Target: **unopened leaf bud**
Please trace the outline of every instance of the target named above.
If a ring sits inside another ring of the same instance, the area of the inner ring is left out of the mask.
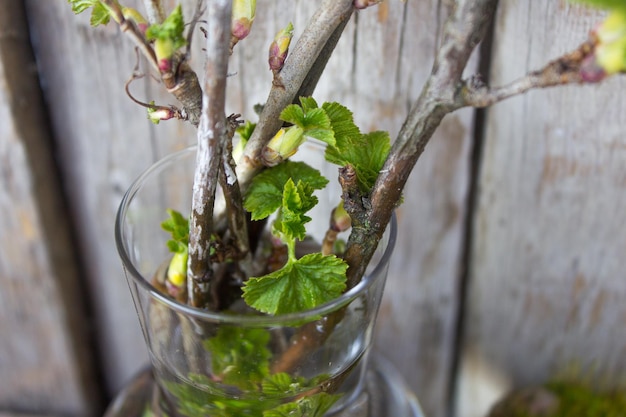
[[[131,7],[125,7],[121,10],[125,19],[133,22],[141,32],[141,33],[145,34],[149,24],[143,16],[135,9]]]
[[[231,42],[231,50],[237,42],[245,38],[249,35],[253,21],[254,21],[256,10],[256,0],[234,0],[232,5]]]
[[[350,216],[344,207],[343,200],[333,209],[331,220],[330,228],[337,232],[343,232],[348,230],[351,226],[351,220]]]
[[[158,124],[159,122],[164,120],[168,120],[175,117],[175,110],[165,107],[159,107],[157,108],[148,108],[147,111],[148,119],[154,123],[154,124]]]
[[[181,5],[178,5],[166,19],[160,24],[154,24],[149,27],[146,32],[146,39],[150,41],[154,41],[154,49],[159,69],[162,73],[172,71],[172,59],[177,50],[186,44],[186,40],[183,35],[184,29],[184,23]]]
[[[281,70],[288,55],[288,52],[294,29],[292,23],[290,23],[277,34],[269,48],[269,56],[268,61],[270,69],[275,73]]]
[[[371,6],[375,5],[381,2],[383,0],[354,0],[353,6],[357,9],[364,9]]]
[[[294,154],[305,139],[303,129],[297,126],[292,126],[288,128],[281,128],[269,142],[263,150],[262,155],[262,159],[264,164],[269,167],[276,166]]]
[[[597,42],[595,49],[595,60],[598,66],[602,68],[608,76],[626,70],[626,10],[615,8],[595,31]]]
[[[174,253],[170,261],[169,266],[167,272],[167,280],[170,284],[179,288],[185,286],[187,273],[187,267],[188,253],[186,250],[182,252],[178,252]]]

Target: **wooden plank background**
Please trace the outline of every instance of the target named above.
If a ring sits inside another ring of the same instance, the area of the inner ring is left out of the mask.
[[[626,384],[626,282],[625,278],[626,222],[624,216],[626,181],[626,136],[624,132],[626,79],[616,78],[599,87],[571,87],[530,93],[495,106],[488,111],[484,149],[479,178],[478,202],[473,221],[471,272],[464,325],[465,337],[463,345],[464,363],[460,386],[461,398],[459,415],[477,417],[483,415],[490,402],[510,386],[521,386],[556,377],[577,377],[600,386]],[[496,22],[491,68],[493,84],[500,84],[542,65],[546,59],[575,48],[585,34],[599,19],[599,14],[560,2],[510,2],[501,3]]]
[[[428,417],[449,416],[453,387],[459,392],[458,416],[480,416],[497,393],[512,385],[541,381],[571,365],[590,366],[606,381],[623,373],[626,337],[623,281],[621,200],[626,174],[622,165],[625,140],[620,133],[626,105],[614,92],[625,87],[622,79],[599,87],[571,88],[537,92],[497,105],[487,113],[485,137],[474,137],[473,111],[458,112],[447,117],[415,170],[406,189],[404,205],[398,210],[400,232],[378,324],[377,347],[398,367],[420,399]],[[16,164],[11,177],[3,169],[0,201],[3,213],[13,213],[11,204],[24,194],[12,187],[12,177],[27,187],[38,169],[46,169],[45,178],[62,182],[68,201],[70,219],[56,211],[59,222],[70,221],[78,246],[72,246],[71,240],[28,240],[26,233],[6,233],[21,220],[10,218],[1,230],[0,297],[15,279],[8,271],[18,270],[33,243],[42,251],[65,250],[71,260],[61,264],[76,270],[62,275],[42,267],[24,272],[23,289],[48,295],[35,311],[15,302],[3,303],[0,346],[0,410],[96,416],[98,408],[88,402],[90,385],[108,397],[119,389],[148,361],[113,239],[113,221],[123,192],[137,174],[163,155],[196,141],[192,128],[177,122],[150,124],[143,111],[126,98],[123,87],[135,64],[133,48],[115,26],[91,29],[87,16],[73,16],[66,1],[26,0],[25,4],[45,102],[30,105],[50,117],[50,134],[56,159],[59,169],[1,153],[0,161]],[[377,7],[357,13],[350,22],[314,96],[320,101],[338,100],[351,107],[362,130],[388,129],[394,136],[431,67],[439,30],[452,2],[442,0],[388,0]],[[562,53],[582,40],[599,15],[561,2],[504,0],[499,8],[491,69],[494,85],[512,79]],[[232,59],[228,110],[253,119],[252,106],[265,100],[271,79],[264,52],[275,32],[291,19],[299,35],[318,2],[307,0],[260,0],[252,37],[238,46]],[[0,149],[19,153],[27,139],[5,140],[29,118],[9,112],[15,107],[4,95],[13,91],[0,71],[2,113],[11,124],[2,124]],[[91,326],[89,333],[82,326],[20,332],[22,316],[35,313],[36,323],[46,323],[56,315],[88,316]],[[8,340],[31,346],[61,346],[35,366],[9,350]],[[50,394],[50,384],[21,384],[13,377],[46,371],[68,382],[68,389]],[[138,97],[171,104],[156,82],[145,78],[131,87]],[[460,297],[468,213],[472,213],[468,290],[464,305]],[[468,208],[472,163],[480,163],[475,209]],[[55,206],[30,191],[25,197],[34,214]],[[457,322],[462,304],[463,341],[457,344]],[[482,143],[482,158],[472,161],[473,142]],[[84,296],[66,297],[72,289],[86,288]],[[92,356],[92,361],[78,361],[75,350]],[[187,0],[182,3],[188,13],[194,2]],[[194,65],[201,66],[200,53],[196,50]],[[4,69],[7,48],[0,47]],[[0,46],[8,35],[0,31]],[[457,354],[461,360],[457,379]]]

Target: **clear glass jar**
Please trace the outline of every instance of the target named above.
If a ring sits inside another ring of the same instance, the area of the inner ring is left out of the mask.
[[[368,367],[368,353],[396,234],[395,218],[391,223],[363,280],[356,286],[327,304],[299,313],[274,316],[200,310],[178,302],[156,289],[153,281],[163,270],[169,256],[166,244],[168,236],[160,226],[167,216],[166,209],[175,209],[184,214],[189,212],[196,149],[192,147],[171,155],[156,163],[132,184],[121,203],[115,229],[117,245],[151,358],[153,377],[140,387],[148,394],[141,397],[155,415],[188,417],[291,416],[420,416],[418,404],[391,370]],[[336,189],[320,197],[320,207],[328,212],[339,202],[339,193]],[[124,400],[119,400],[108,409],[107,416],[126,416]],[[319,155],[321,147],[313,145],[305,154]],[[319,231],[313,235],[323,236],[327,225],[328,214]]]

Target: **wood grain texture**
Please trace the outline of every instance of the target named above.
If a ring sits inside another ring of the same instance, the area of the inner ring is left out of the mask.
[[[113,24],[96,30],[89,26],[89,15],[74,16],[67,2],[28,1],[27,5],[42,82],[49,108],[59,154],[59,161],[74,213],[73,222],[77,233],[94,311],[96,315],[95,330],[100,346],[102,366],[105,371],[109,394],[116,392],[148,360],[139,325],[117,253],[113,237],[114,220],[118,204],[131,181],[154,161],[175,147],[181,148],[192,141],[175,142],[185,135],[185,125],[163,124],[157,129],[148,121],[142,108],[133,104],[124,93],[124,84],[132,72],[135,62],[133,48]],[[153,95],[160,87],[143,79],[132,85],[132,91],[139,98],[154,97],[157,101],[164,96]]]
[[[70,237],[70,226],[53,160],[52,147],[34,59],[30,45],[25,13],[22,2],[0,0],[0,33],[0,211],[0,317],[0,409],[72,416],[89,416],[97,413],[102,405],[98,394],[96,374],[89,338],[85,305],[81,296],[77,256]]]
[[[122,88],[134,65],[132,47],[113,25],[95,30],[88,26],[88,16],[73,17],[66,3],[27,0],[40,66],[65,175],[75,211],[75,225],[80,235],[82,254],[88,267],[89,285],[97,315],[98,334],[110,393],[116,391],[147,360],[140,332],[113,242],[113,218],[123,192],[139,172],[165,153],[196,141],[192,129],[176,121],[153,126],[145,119],[144,112],[126,98]],[[446,407],[457,301],[456,296],[467,185],[466,171],[470,144],[472,112],[466,111],[448,117],[427,149],[406,189],[405,203],[398,211],[401,234],[394,257],[378,327],[377,347],[396,364],[418,394],[429,416],[442,416]],[[432,66],[438,30],[447,13],[446,1],[389,1],[356,14],[348,25],[314,95],[320,102],[338,100],[350,107],[363,131],[386,129],[394,136]],[[230,67],[228,112],[237,112],[254,121],[253,105],[264,101],[270,88],[271,72],[267,69],[266,50],[275,33],[292,20],[297,38],[318,3],[308,0],[260,0],[251,36],[237,46]],[[135,82],[132,89],[139,97],[168,104],[173,100],[163,95],[153,80]],[[200,50],[194,49],[194,68],[202,67]],[[183,1],[183,9],[189,14],[193,1]]]
[[[626,184],[626,140],[623,131],[626,103],[623,94],[626,80],[617,78],[596,87],[574,87],[534,92],[497,105],[489,110],[479,186],[479,197],[473,228],[471,277],[465,319],[465,334],[458,415],[464,417],[482,416],[496,396],[509,387],[538,383],[550,378],[568,376],[594,382],[598,386],[624,384],[626,367],[626,283],[624,279],[626,222],[623,215]],[[585,39],[588,31],[599,18],[599,14],[561,2],[527,2],[503,1],[498,14],[492,65],[492,85],[502,84],[573,48]]]

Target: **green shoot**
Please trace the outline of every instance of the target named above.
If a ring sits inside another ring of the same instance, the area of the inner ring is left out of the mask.
[[[170,262],[167,273],[167,280],[173,285],[179,288],[183,287],[186,281],[188,252],[189,228],[189,223],[187,219],[183,217],[180,213],[172,209],[168,209],[169,218],[161,223],[161,227],[166,231],[171,233],[172,239],[168,240],[167,245],[170,251],[174,253]]]
[[[94,27],[100,25],[105,25],[109,22],[110,18],[110,14],[108,8],[99,0],[68,0],[68,2],[71,6],[72,10],[75,14],[79,14],[83,12],[89,8],[92,8],[92,12],[90,20],[90,24]]]

